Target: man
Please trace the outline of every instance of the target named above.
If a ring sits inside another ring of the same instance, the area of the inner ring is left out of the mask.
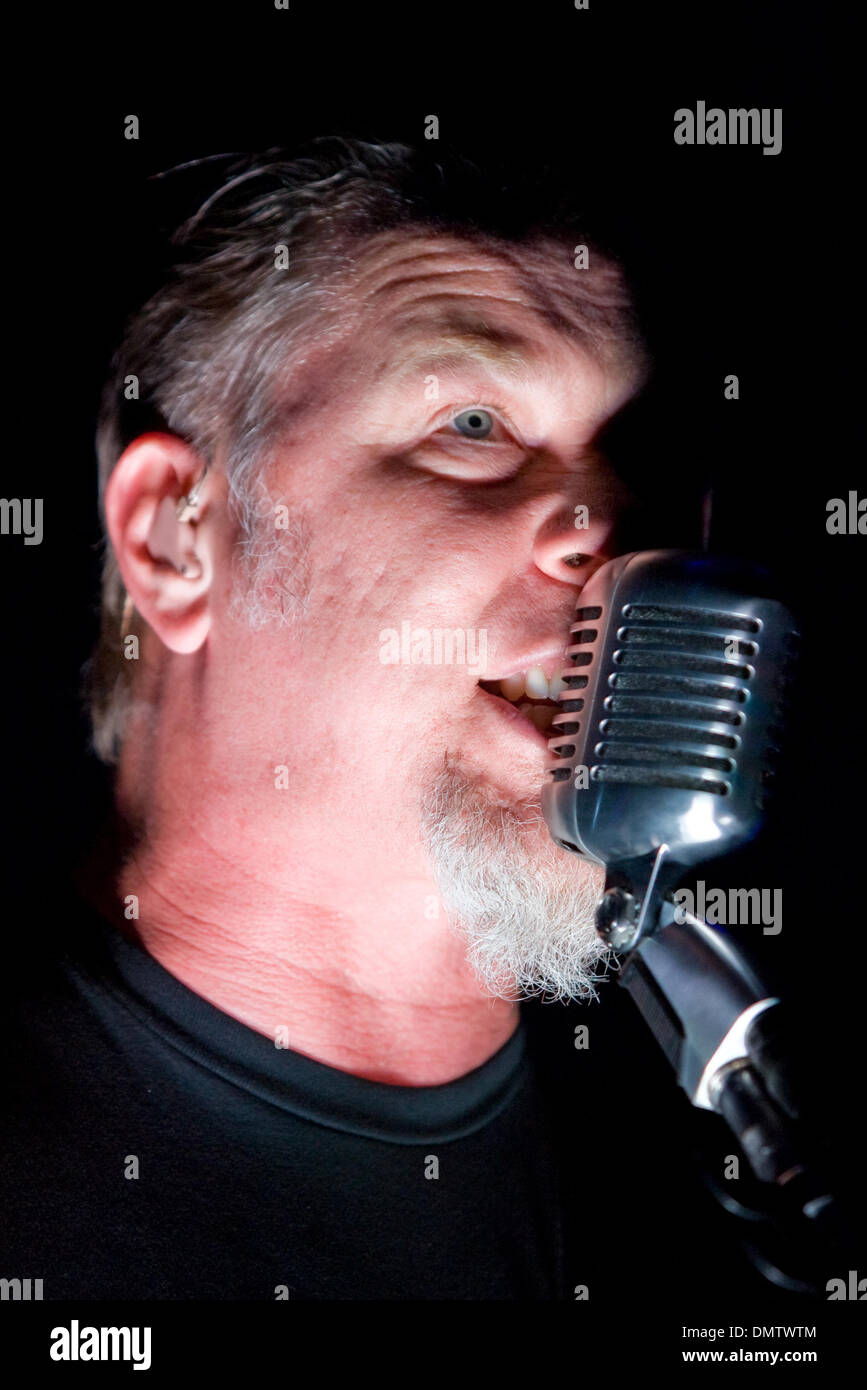
[[[529,1061],[521,998],[590,999],[607,963],[591,924],[600,872],[555,848],[539,813],[547,737],[569,626],[584,582],[618,547],[615,527],[630,498],[595,445],[601,429],[641,385],[646,367],[620,269],[576,228],[549,224],[462,168],[450,175],[404,148],[329,139],[298,161],[275,156],[239,161],[176,238],[177,262],[161,289],[129,324],[106,389],[98,442],[107,548],[101,640],[89,674],[96,750],[115,767],[116,820],[85,873],[80,924],[64,928],[56,963],[35,960],[6,1015],[20,1048],[5,1072],[7,1273],[43,1278],[45,1298],[572,1298],[592,1262],[576,1260],[564,1236],[560,1205],[571,1182],[604,1201],[606,1173],[589,1158],[565,1172]]]

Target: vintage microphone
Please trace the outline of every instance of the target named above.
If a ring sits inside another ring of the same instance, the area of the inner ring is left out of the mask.
[[[766,572],[743,562],[698,552],[661,550],[629,553],[604,564],[584,586],[573,629],[549,746],[553,760],[542,794],[543,815],[557,845],[606,867],[606,887],[597,909],[597,930],[620,957],[620,979],[656,1037],[692,1104],[724,1116],[758,1180],[784,1192],[797,1220],[833,1245],[843,1237],[842,1217],[804,1142],[778,998],[768,990],[753,962],[731,937],[675,905],[670,895],[689,869],[748,845],[761,830],[783,724],[783,709],[799,638],[792,615],[770,592]]]

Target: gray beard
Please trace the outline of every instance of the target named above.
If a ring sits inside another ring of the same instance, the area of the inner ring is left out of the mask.
[[[467,942],[469,963],[487,992],[504,999],[546,995],[558,1000],[597,998],[596,984],[603,980],[613,955],[595,932],[594,911],[604,883],[604,871],[560,850],[549,836],[538,796],[519,802],[507,802],[478,777],[469,778],[452,755],[446,754],[443,767],[422,796],[421,827],[443,903],[451,923]]]

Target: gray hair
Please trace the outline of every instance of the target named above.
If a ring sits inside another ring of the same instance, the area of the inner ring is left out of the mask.
[[[486,177],[466,159],[352,138],[323,137],[294,159],[282,151],[231,158],[221,184],[170,238],[171,260],[162,286],[127,323],[104,388],[97,432],[100,512],[105,535],[105,489],[118,458],[136,437],[155,428],[183,438],[209,468],[220,445],[229,489],[229,509],[239,525],[241,564],[253,593],[264,562],[273,565],[275,536],[264,536],[267,501],[263,472],[279,437],[291,367],[305,360],[305,344],[314,339],[318,348],[345,329],[343,291],[360,246],[376,234],[403,226],[456,234],[488,244],[582,236],[559,188],[545,194],[537,177],[522,197],[514,177]],[[116,763],[129,716],[135,662],[124,659],[121,625],[126,596],[114,551],[106,538],[103,561],[100,634],[84,673],[84,694],[90,709],[93,749],[105,763]],[[588,340],[602,350],[613,345],[622,361],[639,358],[638,335],[626,291],[610,257],[599,274],[575,277],[585,304]],[[268,619],[264,606],[252,602],[244,615],[255,625]],[[285,603],[276,616],[287,619]]]

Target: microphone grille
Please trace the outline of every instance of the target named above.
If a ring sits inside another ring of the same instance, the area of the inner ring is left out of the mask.
[[[737,560],[686,552],[635,552],[604,564],[588,582],[572,624],[561,693],[548,744],[552,760],[542,800],[550,831],[558,844],[607,864],[648,855],[664,843],[678,863],[695,862],[751,839],[760,829],[780,747],[788,680],[799,640],[788,608],[769,595],[763,573]]]
[[[577,762],[582,721],[595,712],[595,727],[586,729],[581,742],[586,753],[592,753],[588,773],[594,783],[673,788],[728,796],[744,749],[750,695],[762,657],[761,621],[740,613],[697,607],[625,602],[611,624],[616,637],[603,676],[605,690],[594,711],[584,716],[585,698],[576,692],[587,689],[604,611],[600,604],[578,609],[567,653],[571,665],[562,672],[566,687],[559,696],[564,714],[555,716],[549,747],[558,764],[549,771],[553,782],[571,779]],[[799,637],[793,630],[785,635],[785,652],[776,654],[777,704],[781,707]],[[774,775],[774,724],[760,746],[765,756],[757,781],[757,804],[762,806],[762,791]]]

